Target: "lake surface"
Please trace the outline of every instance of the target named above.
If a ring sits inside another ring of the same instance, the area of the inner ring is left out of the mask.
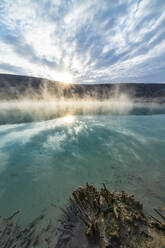
[[[113,191],[125,190],[126,192],[135,194],[137,199],[144,203],[144,208],[146,212],[151,213],[153,208],[163,208],[165,201],[165,114],[144,114],[144,108],[141,115],[139,111],[137,116],[134,111],[133,114],[96,114],[73,115],[69,114],[62,117],[52,119],[29,122],[25,120],[10,124],[3,122],[1,114],[0,137],[0,215],[7,216],[11,214],[18,209],[22,209],[22,222],[26,222],[39,215],[43,209],[50,209],[51,214],[58,215],[60,211],[59,209],[65,205],[73,189],[88,182],[93,184],[98,187],[103,183],[107,184],[108,188]],[[8,120],[11,120],[11,112],[8,116]],[[55,206],[55,209],[51,210],[50,206]]]

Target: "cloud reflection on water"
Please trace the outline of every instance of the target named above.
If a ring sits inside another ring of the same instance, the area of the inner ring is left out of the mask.
[[[125,189],[130,192],[135,193],[139,196],[144,195],[145,197],[144,201],[147,206],[151,205],[151,201],[157,205],[161,205],[164,193],[160,190],[164,185],[164,180],[162,180],[162,176],[165,172],[163,165],[164,158],[165,136],[165,124],[164,115],[160,116],[115,116],[111,115],[103,116],[72,116],[69,111],[67,116],[51,120],[15,125],[12,130],[12,125],[4,126],[0,126],[0,154],[6,154],[0,157],[0,168],[3,169],[0,174],[1,200],[0,211],[7,214],[15,208],[21,207],[28,212],[36,213],[48,204],[52,199],[60,204],[67,198],[72,189],[88,181],[94,183],[98,186],[103,182],[109,182],[112,189],[118,190]],[[13,199],[17,194],[17,202]],[[145,187],[145,194],[142,192]],[[153,191],[157,194],[152,195]],[[150,189],[150,195],[147,194]]]

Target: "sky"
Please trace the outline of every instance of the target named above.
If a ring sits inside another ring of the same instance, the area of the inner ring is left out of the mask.
[[[57,0],[0,0],[0,73],[6,73],[33,76],[41,77],[69,83],[81,83],[85,84],[106,83],[165,83],[165,0]]]

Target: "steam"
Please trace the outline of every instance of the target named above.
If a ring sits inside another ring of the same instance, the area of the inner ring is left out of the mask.
[[[140,114],[160,114],[165,113],[165,105],[154,104],[154,103],[150,105],[146,104],[138,104],[134,102],[125,95],[121,95],[118,99],[111,99],[111,101],[98,101],[92,100],[94,101],[84,100],[75,101],[70,100],[64,101],[66,100],[42,100],[38,101],[34,100],[26,100],[8,101],[4,101],[0,103],[0,124],[10,124],[37,121],[47,120],[56,118],[61,117],[79,115],[117,115]]]
[[[104,101],[100,102],[96,101],[88,101],[80,100],[75,101],[67,100],[68,101],[60,100],[61,101],[53,100],[42,100],[38,101],[32,100],[20,100],[18,101],[8,101],[10,102],[5,101],[0,103],[0,124],[11,123],[18,123],[34,121],[38,121],[51,119],[59,117],[63,117],[69,115],[88,115],[111,114],[122,114],[127,113],[131,110],[132,106],[132,102],[125,102],[115,101],[107,102],[109,101]]]
[[[128,89],[121,90],[119,85],[114,85],[108,93],[105,89],[100,93],[101,88],[92,91],[92,86],[86,89],[80,86],[78,94],[76,93],[77,88],[76,87],[60,83],[53,84],[52,82],[42,80],[42,83],[38,83],[39,87],[35,85],[33,81],[29,81],[27,89],[20,88],[26,85],[22,86],[20,81],[18,88],[18,81],[16,84],[17,86],[8,88],[9,93],[7,98],[0,101],[0,124],[10,124],[46,120],[61,117],[79,115],[106,115],[111,114],[115,115],[142,114],[153,114],[157,113],[160,114],[165,113],[165,106],[163,103],[162,105],[154,103],[138,103],[134,97],[134,93],[128,90],[129,94],[126,93]],[[1,96],[7,94],[1,90]],[[4,90],[7,86],[4,81]],[[10,98],[15,95],[15,100]],[[80,97],[81,93],[83,97]]]

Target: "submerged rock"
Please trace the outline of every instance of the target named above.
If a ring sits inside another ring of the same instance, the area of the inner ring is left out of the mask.
[[[59,239],[60,241],[57,245],[58,248],[63,247],[73,248],[74,247],[82,247],[121,248],[160,247],[158,248],[165,247],[165,224],[153,217],[154,221],[149,220],[143,213],[143,207],[141,203],[135,200],[133,195],[127,195],[124,191],[112,193],[107,189],[105,185],[99,191],[92,185],[87,184],[86,187],[81,187],[73,192],[73,199],[70,199],[71,203],[77,210],[77,220],[74,224],[78,223],[81,228],[81,236],[79,233],[79,237],[81,241],[80,246],[75,246],[75,240],[77,236],[75,232],[77,225],[73,225],[70,240],[64,241],[63,238],[67,232],[67,229],[62,230]],[[72,221],[66,214],[70,211],[68,208],[68,212],[64,215],[65,225],[71,225]],[[161,240],[163,246],[152,246],[156,240]],[[82,223],[85,225],[83,226],[86,239],[82,243]]]
[[[85,187],[81,187],[77,189],[72,193],[73,197],[69,199],[69,204],[67,208],[62,210],[63,214],[59,220],[59,225],[58,227],[52,222],[41,228],[39,223],[43,220],[44,215],[40,216],[28,225],[26,228],[22,229],[16,224],[13,221],[14,216],[20,212],[17,212],[7,219],[0,218],[0,248],[12,248],[16,247],[25,248],[31,247],[70,248],[95,248],[99,247],[104,248],[165,248],[165,218],[162,212],[155,209],[155,211],[162,220],[162,221],[153,216],[151,219],[146,217],[143,212],[143,207],[141,203],[135,200],[133,195],[127,195],[124,191],[112,193],[104,185],[99,191],[92,185],[87,184]]]

